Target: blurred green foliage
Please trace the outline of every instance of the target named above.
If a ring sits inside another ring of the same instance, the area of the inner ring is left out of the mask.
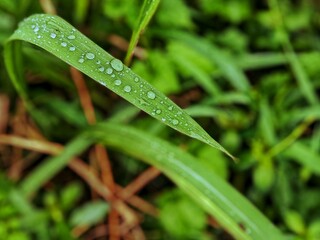
[[[288,239],[302,239],[315,240],[320,239],[320,171],[319,166],[320,156],[320,108],[318,100],[320,89],[320,5],[318,1],[296,0],[280,0],[277,5],[276,1],[224,0],[200,0],[196,1],[178,0],[162,0],[154,18],[141,38],[139,44],[148,54],[142,59],[134,59],[132,69],[174,100],[178,104],[183,107],[213,136],[240,160],[236,165],[219,152],[178,134],[131,108],[128,104],[96,84],[88,82],[98,120],[119,119],[176,143],[181,143],[202,161],[204,165],[231,183],[257,206],[288,235]],[[0,155],[1,176],[0,181],[0,238],[12,240],[37,239],[73,239],[70,233],[73,225],[93,226],[109,210],[105,203],[91,201],[84,193],[83,186],[72,179],[68,185],[54,184],[56,188],[37,193],[35,200],[36,211],[26,219],[21,218],[19,208],[9,200],[9,191],[16,186],[8,180],[4,173],[10,164]],[[69,80],[68,67],[50,55],[41,52],[41,60],[37,49],[29,49],[24,52],[27,75],[32,86],[30,95],[37,108],[39,118],[37,123],[46,137],[54,142],[66,143],[76,133],[87,127],[75,89]],[[125,52],[105,40],[112,34],[129,40],[143,1],[133,0],[96,0],[85,2],[55,0],[59,15],[85,32],[89,37],[118,58],[124,58]],[[146,222],[146,236],[166,236],[162,239],[212,239],[226,236],[220,229],[208,230],[206,215],[186,196],[170,185],[167,179],[159,178],[142,193],[145,198],[152,199],[160,209],[160,217]],[[2,52],[4,42],[12,33],[21,19],[33,13],[42,11],[38,1],[1,0],[0,5],[0,51]],[[126,184],[146,166],[123,155],[116,155],[111,151],[114,161],[114,173],[119,183]],[[0,80],[0,94],[6,94],[11,100],[11,112],[13,116],[17,110],[15,92],[4,69],[1,57]],[[316,98],[315,103],[310,103],[308,95],[302,88],[303,84],[309,85]],[[302,133],[296,137],[293,133],[309,118],[313,119]],[[269,153],[289,136],[289,140],[282,150],[273,155]],[[292,56],[289,43],[298,59],[293,65],[288,56]],[[307,76],[299,83],[299,70]]]

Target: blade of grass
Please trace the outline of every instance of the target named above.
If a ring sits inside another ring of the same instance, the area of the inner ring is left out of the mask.
[[[6,43],[4,51],[5,58],[5,62],[10,77],[14,83],[19,94],[27,101],[27,96],[26,89],[22,88],[23,78],[16,73],[21,74],[21,71],[16,70],[16,55],[20,56],[19,52],[14,53],[14,49],[21,44],[19,41],[25,41],[38,46],[44,49],[76,68],[101,84],[107,87],[150,115],[166,124],[176,130],[210,145],[224,152],[232,158],[234,157],[229,153],[219,144],[198,124],[185,112],[160,92],[147,82],[134,73],[119,60],[113,57],[82,34],[61,18],[45,14],[36,14],[26,19],[20,23],[19,27]],[[18,63],[20,67],[23,65]]]
[[[21,191],[25,194],[23,195],[29,196],[39,189],[41,186],[54,176],[62,169],[66,166],[69,161],[75,156],[81,153],[83,150],[88,148],[92,144],[93,140],[92,138],[79,137],[70,143],[64,150],[63,154],[57,156],[47,160],[36,169],[31,172],[31,174],[26,177],[21,184]]]
[[[229,232],[237,239],[283,239],[281,233],[249,202],[230,185],[204,166],[192,156],[181,149],[176,147],[165,141],[147,134],[143,131],[117,124],[109,123],[104,123],[92,127],[68,144],[62,153],[56,157],[44,162],[21,184],[25,194],[35,190],[50,178],[54,176],[58,171],[80,152],[85,150],[89,145],[89,143],[101,142],[110,147],[116,148],[128,154],[146,162],[158,168],[170,178],[189,195],[212,216]]]
[[[129,65],[132,57],[133,52],[138,42],[140,36],[150,21],[156,10],[160,2],[160,0],[144,0],[144,2],[139,15],[138,22],[132,34],[127,53],[124,61],[126,65]]]
[[[242,69],[235,64],[233,60],[222,51],[220,50],[210,42],[204,39],[202,39],[180,31],[161,31],[160,35],[164,35],[170,38],[174,38],[179,40],[187,44],[191,47],[197,50],[197,51],[205,56],[213,62],[220,68],[224,75],[236,89],[246,92],[250,89],[250,85],[249,81],[243,72]]]
[[[316,92],[308,76],[299,60],[299,59],[295,52],[286,29],[283,12],[280,4],[278,0],[273,0],[268,2],[270,7],[273,11],[277,12],[280,17],[277,25],[275,25],[275,30],[282,33],[284,37],[282,41],[282,45],[289,63],[291,68],[300,88],[302,93],[310,104],[313,105],[320,103],[316,93]]]
[[[285,150],[283,154],[287,157],[294,160],[298,162],[309,169],[312,172],[318,175],[320,175],[320,168],[319,161],[320,163],[320,158],[319,154],[318,154],[305,144],[304,145],[301,141],[297,141],[290,146]]]
[[[197,202],[210,214],[229,232],[237,239],[282,239],[280,232],[251,204],[232,187],[227,183],[199,163],[199,161],[184,151],[162,140],[132,128],[110,123],[107,123],[99,125],[91,131],[93,137],[97,137],[104,143],[110,147],[114,147],[133,156],[157,167]]]
[[[78,24],[82,24],[84,21],[87,15],[87,12],[89,8],[90,1],[88,0],[78,0],[74,2],[75,8],[73,15],[73,17],[74,21]]]

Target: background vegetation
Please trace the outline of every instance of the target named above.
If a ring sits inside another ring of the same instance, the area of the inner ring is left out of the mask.
[[[202,165],[231,184],[255,205],[290,239],[320,239],[320,129],[319,125],[320,53],[320,5],[318,1],[306,0],[266,0],[262,1],[240,0],[162,0],[148,26],[141,36],[132,60],[126,59],[132,70],[148,81],[186,111],[212,136],[239,160],[237,164],[221,152],[170,129],[105,88],[51,55],[33,47],[24,48],[24,65],[30,99],[36,107],[37,118],[27,111],[12,84],[4,67],[4,58],[0,63],[0,238],[13,240],[40,239],[232,239],[228,231],[223,229],[216,221],[158,170],[121,151],[95,144],[48,181],[38,190],[28,178],[49,155],[56,155],[72,144],[73,139],[96,122],[112,121],[126,124],[168,141],[195,156]],[[0,40],[2,53],[5,42],[17,27],[18,23],[31,14],[45,12],[59,15],[115,57],[125,59],[131,36],[136,26],[143,0],[93,0],[61,1],[1,0],[0,5]],[[121,202],[110,206],[105,185],[134,209],[133,215],[140,219],[129,229],[123,229],[123,214],[130,218],[131,209]],[[14,191],[21,187],[29,194],[25,200]]]

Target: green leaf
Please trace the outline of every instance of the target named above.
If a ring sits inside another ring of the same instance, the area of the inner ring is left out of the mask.
[[[70,143],[59,156],[43,162],[22,184],[24,192],[36,191],[40,186],[53,176],[74,157],[89,146],[89,143],[99,142],[105,144],[109,147],[113,147],[121,151],[139,159],[158,168],[174,182],[187,194],[200,205],[199,206],[216,219],[221,225],[224,228],[237,239],[254,239],[267,240],[272,239],[279,240],[283,239],[282,235],[276,227],[245,198],[226,182],[192,156],[181,149],[176,147],[165,141],[130,127],[122,125],[110,123],[99,124],[89,129]]]
[[[299,141],[294,143],[285,150],[283,154],[287,157],[298,162],[314,173],[318,175],[320,174],[320,168],[319,161],[320,163],[320,158],[319,154],[315,152],[309,147],[302,143],[302,142]]]
[[[172,235],[179,239],[191,239],[200,234],[206,226],[206,217],[205,213],[199,206],[195,205],[193,201],[187,196],[179,190],[175,189],[176,190],[166,192],[158,197],[157,200],[159,202],[160,212],[159,219],[164,228]]]
[[[162,0],[157,13],[156,18],[159,23],[164,26],[170,28],[176,27],[183,28],[189,28],[193,27],[192,16],[191,10],[186,5],[185,1],[181,0],[174,0],[176,1],[168,0]]]
[[[82,196],[84,192],[83,188],[81,184],[77,182],[72,182],[63,188],[60,195],[60,203],[61,207],[65,210],[68,210],[72,208],[81,197]]]
[[[22,181],[21,186],[21,190],[24,195],[29,196],[36,191],[45,183],[61,170],[65,167],[72,158],[80,153],[85,149],[92,144],[93,139],[86,137],[77,138],[65,147],[63,154],[47,159],[44,164],[42,164],[35,169]]]
[[[293,210],[288,210],[285,214],[284,219],[289,229],[298,234],[301,235],[305,233],[306,229],[305,230],[305,225],[301,215],[297,212]]]
[[[154,14],[160,2],[160,0],[144,0],[144,2],[139,15],[138,22],[132,34],[127,53],[125,60],[126,65],[129,65],[130,60],[136,46],[138,42],[140,36],[150,21]]]
[[[175,63],[179,67],[181,68],[181,74],[188,76],[186,77],[192,76],[203,88],[203,89],[213,96],[219,95],[221,91],[210,76],[210,74],[214,68],[212,64],[209,60],[187,45],[179,41],[172,41],[168,46],[170,57]]]
[[[114,147],[128,154],[155,166],[165,174],[202,207],[205,211],[211,215],[230,233],[237,239],[283,239],[281,233],[258,210],[231,186],[212,171],[200,163],[199,160],[182,150],[162,140],[132,128],[114,124],[107,123],[98,125],[91,133],[103,143],[110,147]]]
[[[61,18],[45,14],[36,14],[26,19],[20,23],[19,27],[11,37],[5,46],[5,61],[10,77],[21,97],[26,101],[30,109],[32,105],[28,101],[27,95],[22,76],[20,55],[20,42],[15,40],[27,41],[46,50],[84,73],[101,84],[107,87],[150,115],[166,124],[174,129],[208,144],[224,152],[232,157],[225,149],[208,135],[203,128],[196,123],[190,116],[165,96],[146,81],[141,78],[124,65],[121,61],[113,57],[82,34]]]
[[[239,90],[244,92],[249,91],[251,87],[249,81],[241,69],[237,65],[232,58],[219,49],[210,42],[205,39],[203,39],[193,36],[190,34],[179,31],[163,31],[159,34],[179,40],[200,53],[218,66],[225,76],[235,88]]]
[[[91,202],[86,204],[79,208],[75,209],[76,210],[72,213],[70,221],[73,226],[91,226],[97,223],[103,219],[106,215],[108,211],[109,207],[109,206],[106,202],[102,201],[93,201]]]

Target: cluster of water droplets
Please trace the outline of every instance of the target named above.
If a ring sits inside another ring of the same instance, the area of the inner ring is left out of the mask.
[[[34,24],[31,25],[32,30],[37,36],[38,42],[43,38],[43,34],[46,34],[50,37],[46,40],[49,44],[53,43],[57,44],[58,40],[58,46],[69,50],[71,55],[79,54],[79,58],[77,60],[79,64],[84,64],[88,62],[96,64],[96,71],[100,74],[106,74],[115,79],[110,82],[110,87],[118,93],[122,91],[124,95],[129,94],[133,92],[138,95],[137,99],[132,101],[139,102],[139,106],[144,106],[149,108],[156,107],[151,112],[151,114],[165,122],[175,126],[179,125],[181,121],[177,119],[184,121],[184,117],[178,117],[179,113],[173,106],[168,104],[168,102],[160,101],[161,102],[155,100],[159,97],[150,85],[140,80],[140,78],[135,75],[129,74],[129,70],[130,69],[124,67],[123,63],[119,60],[115,58],[109,61],[104,62],[99,58],[99,54],[89,51],[84,52],[76,47],[73,41],[79,37],[81,37],[73,27],[69,33],[70,34],[65,34],[60,31],[61,26],[56,25],[53,21],[48,28],[44,21],[38,21],[37,19],[33,19]],[[101,80],[100,83],[106,87],[107,83],[105,80]],[[131,81],[123,80],[129,76],[131,76]],[[88,40],[80,39],[86,43]],[[70,58],[68,54],[66,58]],[[47,23],[50,22],[50,17]],[[154,100],[154,103],[150,103]],[[123,75],[127,74],[127,76]]]

